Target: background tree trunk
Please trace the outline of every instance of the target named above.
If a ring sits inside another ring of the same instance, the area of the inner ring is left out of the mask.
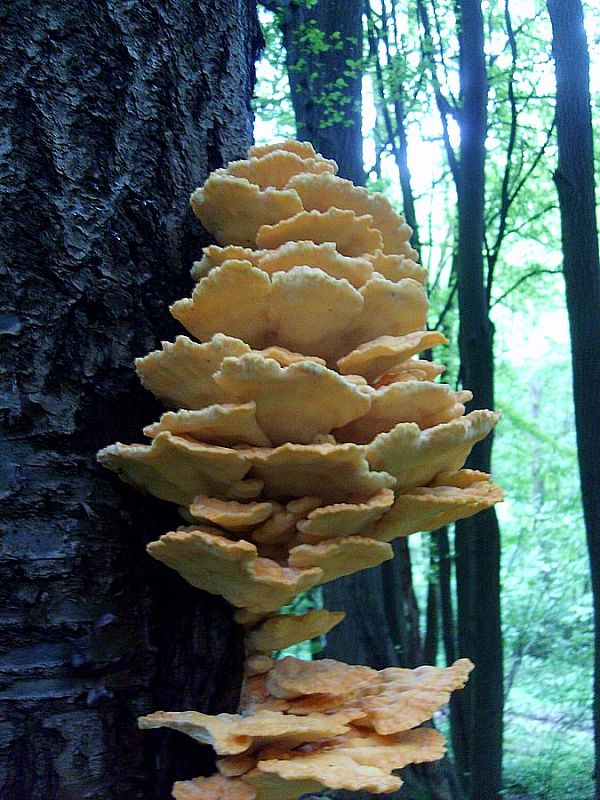
[[[453,698],[452,734],[457,768],[471,800],[496,800],[501,789],[503,686],[503,672],[500,609],[500,535],[495,510],[490,508],[474,517],[457,522],[455,539],[458,606],[458,651],[461,657],[468,657],[477,665],[465,689]],[[493,326],[490,319],[483,260],[484,228],[484,169],[485,159],[487,83],[484,49],[483,19],[480,0],[458,0],[461,104],[458,116],[461,133],[458,191],[458,280],[460,369],[462,384],[473,392],[474,400],[468,408],[494,408],[494,371]],[[471,468],[490,472],[492,435],[476,445],[467,464]]]
[[[362,27],[363,0],[319,0],[315,2],[292,2],[271,0],[264,5],[276,13],[286,51],[286,62],[292,100],[296,118],[297,135],[300,140],[308,139],[318,152],[337,161],[342,176],[360,185],[364,183],[364,174],[362,154],[362,42],[363,38]]]
[[[593,141],[589,83],[589,57],[583,21],[583,10],[579,0],[547,1],[553,29],[553,51],[556,68],[556,118],[558,145],[558,167],[555,177],[560,202],[563,264],[570,329],[573,372],[573,384],[580,479],[594,599],[595,637],[594,673],[595,677],[594,708],[596,798],[600,798],[600,452],[596,433],[600,410],[600,385],[594,377],[590,377],[590,365],[600,363],[600,263],[596,217]]]
[[[154,418],[159,408],[136,380],[132,361],[179,332],[167,312],[169,302],[191,291],[187,271],[205,240],[188,207],[188,194],[215,168],[242,155],[252,139],[251,97],[254,58],[261,39],[252,0],[115,1],[69,3],[12,1],[2,10],[1,105],[3,122],[1,272],[5,292],[0,327],[4,365],[0,395],[2,416],[0,513],[4,527],[1,541],[0,684],[0,797],[4,800],[145,800],[169,797],[172,780],[208,772],[208,755],[182,737],[137,732],[136,715],[158,709],[200,708],[213,713],[235,707],[242,655],[240,636],[225,602],[196,591],[144,554],[144,544],[178,522],[175,511],[126,487],[95,464],[95,450],[115,440],[140,441],[140,427]]]

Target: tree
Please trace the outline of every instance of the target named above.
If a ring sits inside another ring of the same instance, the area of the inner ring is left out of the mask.
[[[340,176],[359,184],[364,184],[361,93],[363,38],[362,25],[363,1],[349,3],[339,0],[319,0],[315,2],[268,2],[263,4],[276,14],[286,50],[286,61],[298,138],[308,138],[318,150],[338,163]],[[419,632],[419,613],[413,588],[409,550],[405,539],[393,542],[394,559],[378,567],[345,577],[323,587],[326,606],[331,609],[344,609],[347,619],[328,634],[324,656],[356,664],[367,664],[378,669],[396,665],[412,668],[424,662]],[[407,771],[406,785],[399,796],[410,797],[426,790],[434,800],[458,797],[458,790],[451,768],[446,760]],[[332,107],[335,113],[322,113]]]
[[[553,31],[553,52],[556,68],[556,119],[558,146],[558,167],[554,176],[559,196],[564,273],[571,342],[575,412],[580,479],[594,599],[595,635],[595,669],[594,716],[596,771],[596,797],[600,799],[600,456],[595,431],[600,413],[600,388],[597,381],[590,380],[589,365],[600,363],[599,311],[600,307],[600,263],[596,217],[593,141],[589,83],[589,57],[583,21],[583,10],[579,0],[566,0],[562,3],[547,0]]]
[[[587,798],[591,740],[578,749],[579,724],[587,726],[592,618],[591,592],[578,490],[579,476],[573,473],[576,454],[569,385],[563,378],[569,367],[562,331],[563,291],[559,273],[558,200],[551,184],[556,150],[555,95],[547,80],[551,64],[551,29],[546,2],[537,1],[528,8],[509,1],[484,6],[484,50],[488,85],[485,178],[484,276],[497,356],[494,372],[494,394],[504,417],[494,440],[494,473],[509,500],[502,508],[502,601],[507,693],[515,686],[507,710],[506,789],[517,783],[537,791],[559,791],[562,779]],[[404,122],[424,264],[429,268],[432,287],[432,325],[440,316],[452,347],[435,355],[447,364],[446,382],[458,381],[459,358],[453,346],[458,334],[456,263],[456,185],[460,160],[459,42],[453,0],[425,0],[430,29],[414,17],[415,5],[386,0],[372,4],[366,79],[371,82],[376,115],[365,149],[370,175],[399,201],[396,151],[400,153],[400,134],[389,136],[384,111],[385,102],[394,134],[397,88],[402,90]],[[451,592],[454,587],[454,543],[452,530],[429,571],[438,582],[446,653],[459,654]],[[424,603],[430,551],[416,536],[412,543],[413,571],[419,600]],[[554,720],[546,736],[530,741],[524,716],[535,716],[537,703],[542,703]],[[593,30],[594,8],[585,6]],[[370,631],[366,647],[378,646]],[[438,120],[433,115],[439,97]]]
[[[433,58],[433,41],[426,4],[418,0],[424,38],[424,53],[431,61],[432,82],[442,124],[448,161],[456,186],[458,223],[456,266],[459,313],[460,380],[463,385],[473,391],[474,399],[469,408],[494,408],[494,367],[493,328],[489,315],[489,287],[491,268],[488,262],[487,280],[484,267],[485,215],[485,145],[487,134],[487,107],[488,85],[485,54],[483,17],[479,0],[460,0],[456,5],[459,52],[459,75],[460,93],[458,105],[452,104],[442,92]],[[491,508],[473,518],[457,521],[455,541],[456,557],[458,652],[478,665],[468,685],[452,704],[452,738],[457,767],[466,791],[473,800],[494,800],[501,788],[503,683],[502,645],[500,615],[500,535],[495,511]],[[490,472],[492,436],[475,446],[467,465],[486,472]],[[458,155],[453,149],[449,134],[449,120],[453,116],[460,127],[460,146]]]
[[[270,0],[262,4],[275,13],[283,36],[290,89],[296,120],[297,135],[299,139],[309,139],[317,151],[327,157],[336,159],[343,176],[359,185],[365,183],[362,155],[361,107],[362,53],[362,20],[363,0],[351,0],[345,3],[317,1]]]
[[[174,777],[197,775],[205,764],[197,748],[167,736],[138,733],[135,716],[159,708],[199,708],[212,712],[234,709],[243,656],[240,636],[225,602],[199,593],[144,555],[143,544],[178,522],[160,503],[127,490],[95,464],[95,451],[117,438],[130,442],[158,410],[136,381],[131,362],[177,331],[166,315],[168,301],[189,292],[188,267],[205,241],[187,206],[187,195],[213,169],[241,155],[252,139],[249,100],[254,80],[253,63],[261,39],[252,0],[165,3],[160,0],[72,4],[15,1],[3,8],[2,95],[4,156],[2,202],[3,356],[2,391],[4,486],[0,499],[4,523],[0,678],[3,698],[0,796],[12,800],[84,798],[106,800],[166,797]]]
[[[490,509],[481,513],[478,518],[459,521],[456,525],[456,547],[459,651],[477,663],[476,675],[457,705],[463,712],[464,757],[465,773],[469,772],[467,783],[472,800],[495,800],[502,787],[503,667],[500,610],[500,534],[495,510]],[[493,327],[489,317],[489,304],[484,276],[484,198],[487,85],[481,5],[479,0],[461,0],[459,22],[461,106],[460,178],[458,184],[458,254],[457,258],[460,366],[462,383],[472,390],[475,398],[473,407],[494,409],[494,368]],[[475,446],[468,464],[472,468],[490,472],[492,436]]]

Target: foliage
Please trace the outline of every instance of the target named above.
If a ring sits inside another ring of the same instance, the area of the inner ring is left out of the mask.
[[[295,121],[285,66],[285,54],[283,48],[281,32],[272,14],[261,12],[260,18],[265,44],[261,61],[257,65],[257,79],[253,101],[253,107],[255,114],[256,136],[260,139],[261,129],[265,129],[264,139],[269,141],[293,137],[295,133]]]
[[[524,692],[521,698],[522,706],[514,713],[510,703],[507,708],[507,725],[505,739],[505,795],[508,800],[591,800],[593,793],[592,771],[593,767],[593,745],[589,721],[583,719],[574,724],[572,720],[561,715],[562,707],[545,702],[541,716],[527,701],[532,697]],[[581,686],[581,691],[591,690],[591,681]],[[559,695],[561,689],[557,686],[553,696]],[[548,671],[546,665],[541,673],[546,677]]]

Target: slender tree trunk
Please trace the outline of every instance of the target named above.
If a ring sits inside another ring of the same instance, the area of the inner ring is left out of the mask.
[[[393,641],[398,663],[403,666],[413,668],[422,664],[424,658],[420,635],[419,608],[412,580],[412,566],[407,538],[401,538],[392,542],[394,553],[394,559],[381,565],[383,581],[383,597],[388,620],[388,628]]]
[[[437,660],[439,641],[440,596],[439,585],[439,556],[437,542],[432,538],[430,545],[430,560],[428,574],[428,587],[426,605],[426,625],[423,649],[425,663],[435,665]]]
[[[0,83],[3,135],[1,264],[4,300],[0,323],[3,364],[1,383],[2,436],[0,670],[0,797],[4,800],[164,800],[174,777],[191,776],[209,768],[208,756],[179,737],[138,733],[135,717],[158,708],[199,708],[212,712],[234,708],[242,658],[240,638],[226,603],[192,589],[145,554],[143,544],[177,523],[177,514],[123,486],[95,463],[95,450],[115,440],[140,441],[140,427],[153,419],[159,409],[135,379],[132,361],[177,332],[167,313],[168,302],[191,291],[187,271],[204,240],[188,208],[187,195],[211,170],[240,155],[251,142],[253,63],[260,37],[251,0],[79,2],[13,0],[3,5]]]
[[[456,646],[456,632],[452,596],[452,558],[449,544],[448,527],[444,526],[433,534],[438,553],[439,579],[440,611],[442,634],[446,661],[447,665],[452,663],[457,659]]]
[[[314,147],[326,157],[333,158],[338,162],[340,175],[360,185],[364,183],[361,124],[362,120],[362,22],[363,0],[317,0],[313,2],[291,2],[271,0],[264,5],[276,12],[283,36],[290,87],[295,114],[298,139],[309,139]]]
[[[456,522],[456,553],[458,612],[458,648],[460,655],[471,658],[476,667],[465,690],[457,695],[456,705],[464,724],[452,733],[457,766],[472,800],[496,800],[501,787],[503,686],[502,675],[502,647],[500,613],[500,535],[495,511],[491,509],[472,518]],[[462,384],[473,391],[475,400],[470,408],[494,408],[494,372],[493,327],[490,321],[483,261],[484,222],[484,175],[486,128],[487,81],[484,51],[483,19],[480,0],[458,0],[459,24],[461,106],[459,116],[461,135],[458,193],[458,293],[460,320],[459,339]],[[475,446],[468,465],[485,472],[490,471],[492,436]]]
[[[590,366],[600,364],[600,265],[595,200],[593,142],[589,85],[589,58],[581,3],[577,0],[547,1],[553,29],[553,51],[556,69],[556,117],[558,144],[558,167],[555,178],[559,196],[566,296],[570,328],[573,371],[573,384],[580,479],[594,599],[595,633],[594,673],[595,677],[594,709],[596,768],[596,798],[600,798],[600,450],[595,433],[600,415],[600,384],[590,373]]]

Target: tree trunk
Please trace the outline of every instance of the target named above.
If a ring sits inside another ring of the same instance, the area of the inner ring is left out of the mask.
[[[362,148],[362,26],[363,0],[318,0],[314,2],[279,2],[272,0],[264,4],[277,14],[286,50],[286,61],[293,105],[295,113],[298,139],[309,139],[317,151],[338,162],[340,175],[360,185],[364,183]]]
[[[158,709],[198,708],[213,713],[235,707],[242,660],[241,639],[226,602],[194,590],[144,553],[144,543],[178,523],[176,512],[125,487],[95,463],[95,450],[115,440],[140,441],[140,427],[155,418],[159,408],[134,377],[133,360],[179,332],[166,311],[170,301],[191,292],[187,271],[205,241],[189,210],[187,196],[213,169],[242,154],[253,136],[249,102],[254,78],[253,60],[261,39],[252,0],[203,0],[67,3],[14,1],[3,6],[0,83],[3,132],[1,273],[5,291],[0,324],[4,365],[0,405],[3,414],[1,511],[4,527],[1,542],[0,685],[1,711],[0,797],[4,800],[156,800],[169,797],[172,780],[210,771],[209,756],[182,737],[136,731],[136,716]]]
[[[458,650],[461,656],[470,658],[476,666],[465,690],[456,695],[454,721],[463,725],[453,725],[453,745],[459,773],[472,800],[495,800],[501,788],[503,686],[500,608],[500,535],[495,511],[491,509],[456,523],[456,567],[458,606]],[[468,408],[494,408],[494,373],[493,328],[490,320],[484,273],[483,249],[484,233],[484,167],[485,159],[487,84],[484,49],[483,22],[480,0],[459,0],[459,28],[461,105],[459,115],[461,134],[458,192],[458,294],[460,319],[459,338],[462,384],[473,392],[475,400]],[[492,440],[490,436],[475,446],[468,463],[471,468],[490,472]]]
[[[439,573],[439,590],[440,618],[446,663],[451,664],[457,659],[456,646],[456,625],[453,608],[452,575],[452,567],[453,557],[450,552],[448,526],[444,527],[431,534],[434,538],[434,546],[436,547]]]
[[[437,548],[437,543],[432,540],[430,547],[430,558],[428,574],[428,587],[426,605],[426,624],[423,648],[424,663],[434,665],[437,663],[437,659],[439,644],[439,630],[440,604],[439,581],[439,564]]]
[[[573,384],[580,479],[594,599],[595,633],[594,672],[595,676],[594,715],[596,767],[596,798],[600,798],[600,453],[595,432],[600,414],[600,386],[594,376],[590,376],[590,366],[600,362],[599,310],[600,306],[600,264],[595,202],[593,142],[589,86],[589,57],[583,21],[583,12],[580,0],[547,1],[553,29],[553,51],[556,69],[556,119],[558,143],[558,168],[554,176],[559,196],[566,296],[570,328],[573,371]]]

